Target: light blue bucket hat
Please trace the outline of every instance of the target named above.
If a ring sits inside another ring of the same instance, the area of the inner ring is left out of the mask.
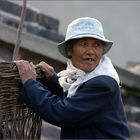
[[[103,32],[103,28],[101,23],[96,19],[88,17],[81,17],[83,18],[79,18],[71,22],[68,26],[66,34],[65,40],[59,44],[58,45],[58,49],[62,55],[66,57],[67,58],[69,58],[68,53],[66,48],[68,47],[68,43],[67,42],[73,39],[77,39],[86,37],[90,37],[103,41],[105,45],[104,46],[104,54],[108,52],[112,46],[113,44],[113,42],[106,39]]]

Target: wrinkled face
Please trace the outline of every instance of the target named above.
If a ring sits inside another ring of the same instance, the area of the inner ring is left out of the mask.
[[[90,72],[96,68],[96,67],[99,63],[103,53],[103,43],[99,40],[93,38],[89,38],[90,37],[86,38],[77,39],[79,40],[77,41],[73,44],[72,52],[71,57],[72,55],[71,59],[74,66],[82,70],[87,73]]]

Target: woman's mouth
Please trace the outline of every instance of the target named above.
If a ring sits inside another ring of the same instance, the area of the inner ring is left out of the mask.
[[[83,60],[91,62],[95,61],[95,59],[93,58],[84,58]]]

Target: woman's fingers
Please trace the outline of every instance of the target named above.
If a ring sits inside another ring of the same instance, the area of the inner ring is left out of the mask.
[[[36,67],[40,67],[40,68],[44,73],[47,78],[52,77],[53,76],[55,72],[53,67],[43,61],[41,62],[40,63],[36,65]]]
[[[33,64],[28,62],[29,61],[20,60],[16,60],[18,61],[14,61],[14,62],[16,65],[18,69],[19,73],[20,76],[23,84],[29,79],[31,79],[31,78],[35,80],[36,78],[36,71]]]
[[[35,80],[37,75],[36,72],[35,68],[40,67],[40,68],[44,73],[47,78],[49,78],[53,76],[55,72],[53,67],[43,61],[36,65],[36,66],[31,62],[30,62],[23,60],[17,60],[13,62],[16,64],[16,65],[18,69],[19,73],[20,76],[23,84],[29,79],[31,79],[31,78]]]

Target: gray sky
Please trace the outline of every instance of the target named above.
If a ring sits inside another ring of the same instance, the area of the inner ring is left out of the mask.
[[[114,64],[121,67],[125,67],[126,63],[130,61],[140,62],[140,15],[139,17],[140,11],[140,1],[85,1],[87,0],[77,1],[73,0],[73,1],[61,1],[33,0],[28,0],[27,3],[32,6],[38,9],[47,15],[57,19],[61,22],[60,23],[59,33],[65,35],[66,29],[67,29],[67,25],[73,20],[79,17],[88,16],[96,18],[101,21],[102,25],[103,25],[105,37],[110,40],[114,40],[114,44],[110,52],[107,54],[111,59]]]

